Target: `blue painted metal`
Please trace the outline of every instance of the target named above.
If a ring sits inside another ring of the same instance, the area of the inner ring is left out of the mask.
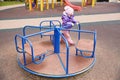
[[[57,54],[59,60],[66,74],[66,67],[63,62],[59,54]]]
[[[24,38],[22,38],[22,49],[24,62],[24,67],[26,64],[26,58],[24,48]]]
[[[29,28],[34,29],[38,29],[36,28],[41,29],[50,29],[50,27],[38,26],[27,26],[23,27],[23,36],[29,35],[30,34],[26,34],[27,29],[31,29]],[[51,29],[53,29],[52,27]]]
[[[24,61],[24,65],[28,65],[26,63],[26,59],[25,55],[26,51],[25,52],[24,45],[25,45],[24,42],[25,41],[29,44],[31,52],[32,58],[32,62],[35,62],[34,55],[33,47],[31,41],[26,38],[23,36],[17,34],[15,37],[15,42],[16,48],[18,52],[22,52],[18,50],[19,48],[18,47],[18,43],[16,42],[18,42],[17,38],[21,38],[23,42],[22,43],[22,50],[21,48],[23,55]]]
[[[95,30],[94,36],[94,40],[93,51],[93,57],[96,57],[94,56],[95,54],[96,46],[97,36],[97,32]]]
[[[66,74],[68,74],[69,66],[69,49],[67,49],[66,60]]]
[[[23,29],[23,36],[17,34],[15,37],[15,43],[16,49],[18,53],[23,53],[24,63],[24,65],[20,62],[19,57],[19,55],[17,59],[18,59],[18,63],[20,66],[20,67],[33,74],[34,74],[47,77],[60,78],[72,76],[83,73],[84,72],[88,70],[92,67],[93,67],[94,64],[96,59],[94,53],[95,53],[96,41],[96,33],[95,31],[81,30],[81,27],[79,23],[78,26],[78,30],[74,29],[71,29],[67,31],[78,32],[78,41],[80,38],[80,33],[87,33],[94,34],[94,43],[93,47],[94,46],[92,54],[90,57],[93,58],[94,58],[94,61],[86,68],[82,70],[75,73],[69,73],[69,55],[70,57],[69,52],[69,46],[68,42],[64,36],[60,31],[62,30],[66,30],[67,29],[63,29],[61,26],[61,25],[60,21],[56,20],[45,20],[47,21],[42,21],[40,24],[40,26],[25,26]],[[51,75],[39,73],[31,70],[26,67],[25,66],[27,65],[26,60],[26,52],[24,47],[26,46],[24,46],[27,42],[29,45],[31,50],[32,60],[33,63],[38,64],[42,63],[42,60],[43,62],[46,56],[46,54],[42,54],[38,56],[34,56],[34,49],[31,42],[28,38],[33,36],[40,35],[45,35],[43,34],[49,32],[53,31],[54,31],[54,35],[46,35],[49,36],[53,39],[54,51],[54,53],[58,53],[55,55],[58,55],[58,59],[59,59],[62,66],[65,72],[65,74],[59,75]],[[62,60],[59,54],[60,54],[60,35],[62,39],[63,38],[64,41],[66,45],[66,66],[64,65]],[[30,34],[26,34],[26,30],[29,28],[37,28],[41,30],[40,31],[41,32],[38,32]],[[18,39],[19,37],[22,41],[22,48],[21,50],[18,46]],[[45,22],[49,22],[51,24],[49,24],[50,26],[49,27],[45,27],[41,25]],[[76,55],[78,55],[78,51],[83,52],[85,51],[81,50],[80,50],[76,48]],[[54,22],[58,22],[60,27],[56,27],[56,25],[54,25]],[[82,52],[81,55],[82,56],[86,58],[88,58],[89,56],[87,57],[82,55]],[[48,30],[42,30],[40,29],[46,29]],[[35,60],[38,59],[37,61]],[[89,50],[88,52],[90,52]]]
[[[79,55],[85,58],[93,58],[94,57],[94,53],[93,52],[95,51],[90,51],[77,49],[77,51],[76,55],[79,56]],[[83,55],[84,52],[88,53],[92,53],[90,54],[92,55],[88,56]],[[80,53],[81,54],[78,54],[78,50]]]
[[[50,29],[52,26],[52,21],[50,21]]]
[[[16,34],[15,39],[14,38],[15,42],[16,47],[15,45],[17,52],[21,53],[25,53],[23,51],[19,49],[18,44],[17,38],[18,36],[22,39],[22,36],[18,34]],[[21,40],[21,41],[22,41],[23,40]]]
[[[40,23],[40,27],[46,27],[42,24],[48,23],[46,22],[49,22],[49,29],[54,28],[58,25],[53,24],[55,23],[53,22],[57,22],[60,27],[61,27],[61,22],[57,20],[46,20],[41,22]],[[42,31],[42,28],[40,28],[40,31]],[[49,36],[49,35],[48,34],[48,36]]]
[[[60,52],[60,32],[59,34],[60,28],[58,27],[57,26],[54,30],[54,41],[53,39],[54,43],[54,53],[55,53],[59,54]]]
[[[41,21],[40,24],[41,27],[43,23],[49,22],[50,26],[51,28],[53,24],[54,27],[59,25],[61,27],[61,22],[58,20],[44,20],[46,21]],[[57,22],[58,24],[58,25],[54,25],[54,22]]]
[[[52,75],[40,73],[33,71],[24,66],[20,61],[18,57],[17,56],[18,65],[25,70],[30,73],[33,74],[40,76],[51,78],[65,78],[70,77],[83,73],[87,71],[93,67],[96,61],[96,58],[94,58],[93,62],[87,67],[84,69],[75,73],[71,73],[64,75],[66,74],[56,75],[52,74],[54,75]]]
[[[54,29],[51,29],[47,30],[35,33],[27,35],[24,37],[26,38],[38,35],[42,35],[41,34],[49,32],[54,31]]]
[[[60,33],[58,34],[62,36],[61,37],[64,41],[66,45],[66,67],[64,64],[59,54],[57,54],[58,58],[59,59],[62,66],[67,76],[69,68],[69,55],[68,57],[69,53],[69,46],[68,42],[61,32],[57,29],[57,31]],[[57,46],[57,45],[56,44],[56,46]]]
[[[29,35],[30,33],[29,34],[26,34],[26,33],[28,29],[40,29],[41,30],[41,29],[50,29],[50,27],[44,27],[44,26],[29,26],[28,24],[27,26],[23,27],[23,36]],[[26,41],[24,41],[26,43]],[[41,36],[41,37],[43,37]],[[41,34],[40,34],[41,35]]]
[[[78,26],[78,30],[81,30],[81,26],[79,22]],[[78,32],[78,40],[80,40],[80,32]]]
[[[15,36],[15,45],[16,45],[16,49],[18,52],[23,53],[23,58],[24,58],[24,65],[28,65],[26,64],[26,55],[25,55],[26,52],[24,48],[25,43],[23,42],[26,41],[29,45],[30,46],[31,54],[32,56],[31,57],[32,57],[32,61],[33,63],[38,64],[41,63],[44,59],[45,58],[45,55],[44,54],[39,56],[39,60],[36,61],[35,59],[38,58],[38,56],[34,56],[34,50],[31,41],[26,38],[31,37],[40,34],[40,33],[37,33],[32,35],[30,34],[29,36],[26,35],[26,36],[21,36],[21,35],[19,35],[18,34]],[[19,37],[19,38],[21,38],[22,41],[22,49],[21,49],[22,51],[19,50],[19,48],[18,48],[18,42],[17,42],[17,38]],[[40,57],[42,57],[40,58]],[[42,32],[41,32],[42,33]],[[44,32],[43,33],[44,33]]]
[[[54,28],[59,25],[61,28],[61,22],[58,20],[46,20],[41,22],[40,21],[40,31],[42,31],[42,28],[41,27],[45,27],[46,28],[43,24],[49,23],[49,29],[50,29]],[[53,40],[53,35],[55,34],[43,34],[42,33],[41,38],[44,36],[50,36],[50,40],[52,41],[53,44],[52,38]],[[58,25],[53,24],[55,23],[58,23]]]
[[[80,32],[84,33],[88,33],[93,35],[93,50],[91,51],[86,50],[88,49],[84,50],[83,50],[76,48],[76,55],[78,55],[78,51],[81,53],[79,55],[85,58],[93,58],[94,56],[96,45],[96,39],[97,35],[96,37],[96,31],[89,31],[81,30]],[[92,55],[88,56],[83,55],[84,52],[88,53],[92,53],[90,54]],[[76,29],[75,31],[77,31]]]
[[[61,32],[59,32],[61,36],[61,37],[64,41],[66,45],[66,66],[65,70],[66,74],[68,74],[69,66],[69,46],[68,42],[64,36]]]
[[[59,28],[62,30],[65,30],[73,32],[78,32],[83,33],[81,32],[86,33],[94,34],[95,32],[95,31],[83,30],[70,29]]]
[[[40,54],[42,55],[35,56],[35,60],[36,59],[38,60],[33,62],[36,64],[39,64],[43,62],[45,58],[45,54]]]

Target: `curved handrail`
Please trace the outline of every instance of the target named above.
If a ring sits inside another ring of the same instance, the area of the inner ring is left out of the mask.
[[[15,43],[15,45],[17,52],[22,53],[26,52],[24,51],[19,50],[17,39],[17,37],[21,38],[22,39],[24,37],[18,34],[16,34],[14,39]]]
[[[24,65],[26,65],[26,57],[25,53],[26,53],[24,49],[24,46],[25,42],[23,41],[27,41],[29,44],[31,49],[32,55],[32,60],[34,63],[34,53],[32,43],[26,38],[25,37],[18,34],[15,36],[15,43],[16,49],[19,53],[23,53]],[[17,39],[18,37],[22,39],[22,45],[21,50],[23,51],[19,51],[19,49]]]
[[[94,56],[96,45],[96,37],[97,39],[96,31],[83,30],[70,29],[69,30],[67,29],[61,28],[61,30],[66,30],[74,32],[78,32],[79,34],[82,33],[86,33],[93,34],[93,40],[94,44],[93,42],[93,48],[92,55],[87,57],[85,56],[87,58],[95,57]],[[80,34],[78,37],[78,40],[80,40]],[[81,51],[83,51],[82,49]],[[89,51],[88,50],[88,52],[89,52]],[[90,50],[90,52],[91,52],[91,51]],[[83,57],[84,57],[84,56],[83,55]]]
[[[94,57],[95,49],[96,51],[96,46],[97,36],[97,32],[95,30],[94,36],[94,40],[93,49],[93,53],[92,57]]]
[[[45,56],[46,55],[41,55],[40,57],[39,55],[39,59],[38,56],[35,56],[34,55],[34,49],[32,44],[31,41],[26,38],[25,37],[18,34],[15,36],[15,44],[17,52],[22,53],[23,53],[24,61],[24,65],[26,65],[26,58],[25,54],[26,52],[24,48],[24,46],[25,42],[23,41],[27,41],[28,45],[29,44],[31,52],[32,58],[32,62],[36,64],[39,64],[44,60]],[[22,39],[22,50],[21,48],[22,51],[19,50],[17,39],[18,37]],[[36,61],[35,59],[37,58],[38,60]]]
[[[50,28],[51,26],[51,22],[58,22],[59,24],[59,26],[61,26],[61,22],[58,20],[47,20],[40,22],[40,25],[41,27],[43,23],[46,22],[50,22]]]
[[[82,54],[81,52],[81,56],[86,57],[84,58],[89,58],[94,57],[95,50],[96,46],[97,37],[96,33],[97,35],[96,31],[92,31],[84,30],[69,30],[75,32],[86,33],[93,34],[93,47],[92,51],[80,50],[82,52],[82,51],[85,52],[83,51],[87,52],[91,52],[92,53],[91,56],[86,56],[82,55]]]
[[[40,22],[40,26],[43,27],[45,27],[41,25],[44,24],[42,23],[49,22],[49,24],[48,28],[50,29],[54,28],[59,25],[61,27],[61,22],[58,20],[47,20]],[[50,40],[52,35],[53,34],[43,34],[42,36],[41,34],[41,39],[43,35],[46,36],[50,36]],[[57,25],[55,25],[54,22],[57,22],[59,24]],[[40,28],[40,31],[42,31],[42,28]]]
[[[60,27],[61,27],[61,22],[58,20],[46,20],[41,22],[40,21],[40,26],[42,27],[42,24],[45,22],[49,22],[50,25],[49,26],[50,30],[52,27],[52,25],[54,29],[57,25],[54,24],[54,22],[58,22]],[[42,28],[41,27],[40,30],[41,31]]]
[[[29,28],[41,28],[41,26],[32,26],[26,25],[28,26],[24,26],[23,29],[23,36],[27,35],[26,34],[26,29]]]

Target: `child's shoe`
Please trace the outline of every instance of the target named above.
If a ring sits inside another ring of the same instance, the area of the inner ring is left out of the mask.
[[[75,45],[75,44],[71,38],[70,38],[68,39],[67,40],[70,45]]]

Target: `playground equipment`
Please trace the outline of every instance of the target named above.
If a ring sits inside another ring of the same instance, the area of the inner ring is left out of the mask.
[[[56,5],[58,3],[57,0],[51,0],[51,3],[50,0],[40,0],[40,11],[43,11],[44,9],[44,5],[46,5],[46,9],[49,9],[49,3],[53,4],[52,5],[53,10],[56,2]],[[32,11],[33,9],[33,8],[37,8],[38,10],[38,6],[39,0],[25,0],[25,6],[27,7],[28,5],[29,10]],[[74,5],[68,0],[60,0],[60,4],[62,7],[63,4],[67,5],[71,7],[75,10],[80,11],[81,9],[81,7],[79,6]],[[82,0],[82,4],[81,2],[82,7],[86,6],[88,1],[89,0]],[[96,2],[96,0],[92,0],[91,4],[93,8],[95,6]],[[34,6],[35,6],[36,7],[34,7]]]
[[[90,3],[88,4],[91,4],[93,8],[95,6],[96,2],[96,0],[82,0],[82,7],[86,6],[88,3],[89,1]]]
[[[69,6],[73,8],[74,10],[79,11],[81,10],[81,7],[79,6],[74,5],[69,2],[69,0],[64,0],[64,4]]]
[[[28,72],[39,76],[50,77],[57,78],[61,78],[65,77],[74,76],[78,74],[80,74],[88,70],[94,66],[96,58],[95,56],[96,40],[96,33],[95,31],[81,30],[81,28],[80,24],[77,25],[77,29],[70,29],[69,31],[74,34],[77,35],[76,44],[75,46],[70,46],[61,31],[65,30],[67,29],[62,28],[61,25],[60,21],[56,20],[45,20],[47,21],[42,21],[40,24],[40,26],[25,26],[23,29],[23,35],[17,34],[15,36],[15,44],[18,54],[17,58],[19,66]],[[64,43],[60,43],[60,39],[61,37],[64,41]],[[46,27],[46,24],[50,24],[48,25]],[[49,33],[52,32],[54,33]],[[85,36],[86,34],[86,38]]]
[[[90,0],[82,0],[81,5],[81,6],[80,6],[73,5],[69,0],[63,0],[64,4],[69,6],[73,8],[74,10],[79,11],[81,10],[81,7],[82,6],[83,7],[87,5],[87,4]],[[92,7],[94,7],[96,3],[96,0],[91,0],[90,4],[91,2]]]
[[[79,6],[74,5],[68,0],[63,0],[65,5],[67,5],[71,7],[75,10],[80,11],[81,9],[81,7]],[[82,6],[83,7],[87,5],[87,4],[90,0],[82,0],[81,4]],[[94,7],[96,3],[96,0],[91,0],[91,3],[92,7]]]
[[[46,9],[49,9],[49,4],[51,3],[52,5],[53,10],[54,8],[55,2],[57,5],[57,0],[39,0],[41,1],[37,0],[25,0],[25,4],[26,8],[28,6],[30,7],[28,7],[31,12],[33,9],[33,4],[37,5],[36,6],[35,8],[39,9],[38,8],[38,4],[40,1],[40,11],[43,11],[44,9],[44,5],[46,5]],[[63,0],[61,0],[60,3],[61,7],[63,4]],[[50,2],[50,1],[51,1],[51,2]]]
[[[56,0],[40,0],[40,11],[43,11],[44,9],[44,5],[46,5],[46,9],[49,9],[49,4],[51,3],[52,4],[52,8],[53,10],[55,6],[55,2],[57,5],[58,1]],[[37,8],[38,10],[38,6],[39,0],[25,0],[25,6],[29,6],[28,7],[31,12],[33,9],[34,8]],[[74,5],[68,0],[60,0],[60,4],[62,7],[63,4],[67,5],[71,7],[75,10],[80,11],[81,9],[81,7],[79,6]],[[82,6],[83,7],[87,5],[87,4],[90,0],[82,0],[81,4]],[[96,0],[91,0],[91,3],[92,7],[94,7],[96,3]],[[51,2],[50,3],[50,1],[51,1]],[[35,4],[35,7],[34,6]]]

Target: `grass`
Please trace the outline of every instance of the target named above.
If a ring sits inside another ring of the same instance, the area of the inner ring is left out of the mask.
[[[0,1],[0,6],[6,6],[19,4],[24,4],[24,2],[16,1],[2,1],[4,2]]]

